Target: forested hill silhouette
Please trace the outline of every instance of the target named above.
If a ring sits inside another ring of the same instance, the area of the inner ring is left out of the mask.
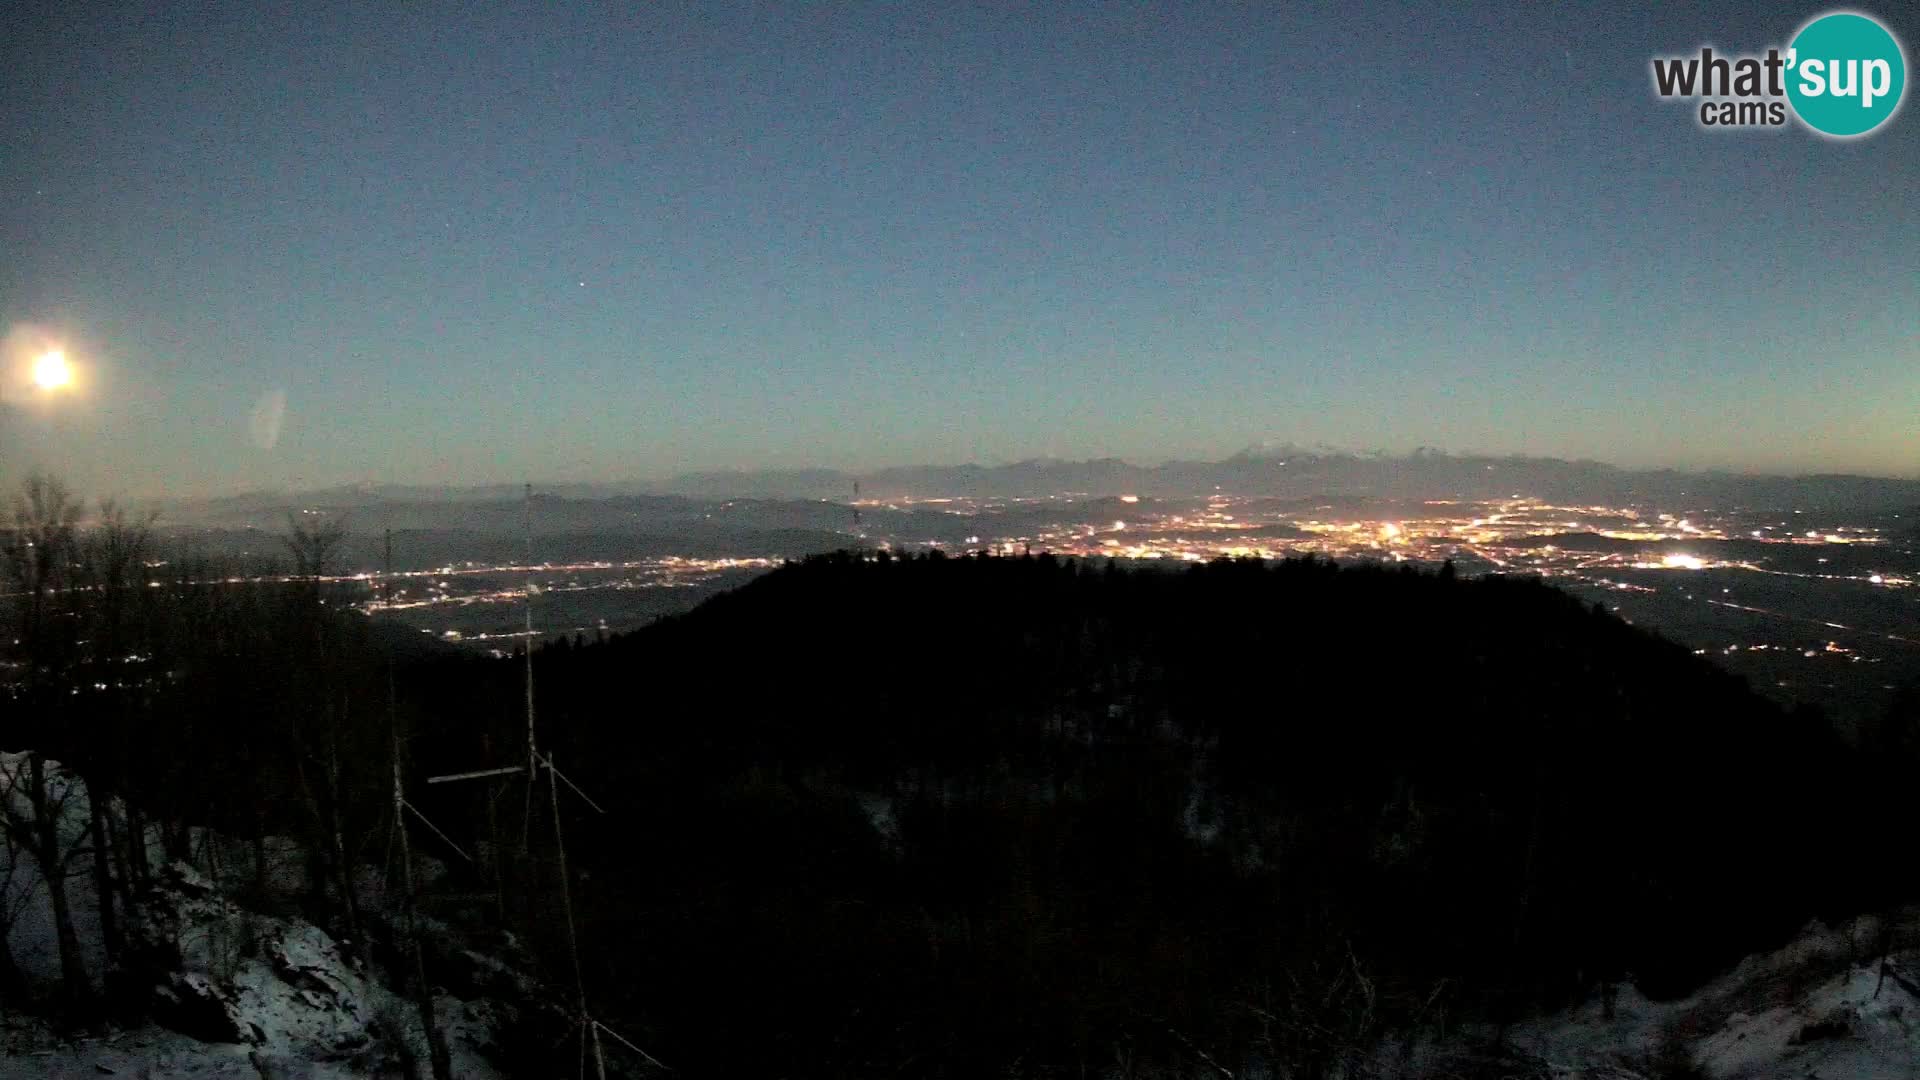
[[[1259,1059],[1323,1067],[1389,1026],[1508,1016],[1629,978],[1652,995],[1681,993],[1749,952],[1777,944],[1812,917],[1864,909],[1913,886],[1878,868],[1895,840],[1879,774],[1810,715],[1784,713],[1705,660],[1538,582],[1298,560],[1136,570],[1039,558],[891,558],[840,554],[787,566],[683,615],[608,641],[538,654],[542,736],[610,813],[579,818],[590,976],[667,1057],[715,1075],[782,1070],[968,1075],[1023,1059],[1028,1069],[1112,1062],[1118,1045],[1172,1062],[1202,1050],[1231,1068]],[[494,745],[515,745],[510,666],[453,657],[415,671],[416,687],[471,701]],[[480,758],[483,732],[464,725],[433,740],[448,767]]]

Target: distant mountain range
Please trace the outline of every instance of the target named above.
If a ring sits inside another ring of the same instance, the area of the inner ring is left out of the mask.
[[[907,466],[859,473],[817,468],[691,472],[657,484],[536,484],[542,528],[588,528],[641,521],[671,525],[711,519],[713,503],[743,500],[846,503],[857,493],[864,499],[1035,498],[1053,495],[1190,497],[1213,492],[1282,498],[1478,499],[1522,495],[1578,504],[1656,503],[1668,507],[1797,509],[1885,516],[1898,532],[1911,527],[1892,516],[1920,514],[1920,480],[1832,474],[1791,476],[1666,469],[1627,469],[1595,461],[1519,456],[1458,455],[1422,450],[1404,456],[1299,450],[1250,450],[1221,461],[1175,461],[1146,466],[1112,458],[1079,461],[1036,459],[1001,465]],[[169,521],[229,527],[281,527],[289,510],[316,508],[384,522],[397,529],[460,527],[489,532],[518,530],[522,487],[513,483],[469,486],[357,485],[297,493],[256,493],[178,503],[165,508]],[[846,510],[819,508],[827,519],[813,524],[837,527]],[[779,507],[780,524],[791,527],[796,506]],[[731,507],[735,519],[752,514],[747,507]]]
[[[1572,502],[1652,501],[1675,506],[1755,507],[1884,512],[1920,506],[1920,480],[1839,475],[1777,476],[1714,471],[1630,470],[1594,461],[1514,456],[1459,456],[1427,450],[1399,456],[1310,451],[1248,451],[1219,462],[1178,461],[1142,466],[1113,458],[1079,461],[1039,459],[998,466],[971,465],[900,467],[858,474],[819,469],[689,473],[673,479],[662,490],[698,498],[850,498],[856,482],[865,498],[1039,497],[1053,494],[1191,496],[1215,490],[1233,494],[1283,497],[1366,496],[1388,498],[1484,498],[1515,494]]]

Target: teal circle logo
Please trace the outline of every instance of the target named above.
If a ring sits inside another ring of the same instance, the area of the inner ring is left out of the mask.
[[[1799,31],[1789,47],[1787,95],[1796,114],[1812,129],[1832,137],[1847,138],[1868,134],[1888,121],[1899,108],[1905,90],[1906,58],[1898,40],[1876,20],[1854,12],[1837,12],[1816,18]]]

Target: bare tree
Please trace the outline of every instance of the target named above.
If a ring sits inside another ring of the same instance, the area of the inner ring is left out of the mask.
[[[343,520],[321,517],[310,523],[291,513],[287,516],[289,531],[283,542],[294,559],[294,571],[296,576],[317,586],[345,540],[348,531]]]
[[[83,787],[76,776],[64,770],[54,772],[40,753],[28,750],[18,768],[26,774],[24,785],[16,777],[10,784],[13,796],[0,809],[0,825],[9,835],[9,843],[30,856],[38,870],[54,921],[62,978],[62,995],[69,1010],[76,1015],[92,1001],[94,994],[74,924],[66,882],[71,862],[86,850],[76,842],[80,838],[63,836],[62,824],[69,816],[69,805]]]
[[[27,690],[34,690],[45,676],[47,667],[66,659],[64,646],[72,643],[59,641],[48,626],[55,605],[70,586],[76,527],[80,507],[62,484],[50,476],[38,475],[28,478],[11,499],[11,521],[3,552],[8,575],[18,597],[19,640],[25,653]]]
[[[23,884],[16,887],[23,861],[27,858],[24,837],[14,826],[14,815],[9,813],[20,778],[19,769],[0,770],[0,1001],[23,1001],[29,996],[30,988],[11,951],[10,938],[13,925],[32,897],[32,890]]]
[[[17,593],[19,638],[25,673],[16,694],[39,725],[31,734],[38,739],[57,738],[67,706],[58,688],[79,647],[73,619],[57,618],[72,613],[75,537],[80,505],[56,479],[41,474],[27,479],[12,499],[12,528],[3,550],[7,571]],[[42,753],[32,750],[25,761],[26,784],[6,806],[8,825],[41,870],[55,924],[67,1004],[76,1008],[92,997],[65,885],[69,855],[61,835],[61,821],[76,784],[50,776]]]
[[[309,850],[316,871],[312,876],[317,893],[330,881],[336,892],[353,950],[365,959],[363,930],[345,836],[345,806],[348,798],[342,742],[352,719],[347,695],[340,691],[345,673],[337,669],[338,654],[329,642],[330,623],[319,610],[324,601],[322,585],[348,534],[344,521],[323,516],[309,523],[292,514],[288,516],[289,534],[282,540],[295,561],[295,575],[305,587],[300,597],[301,618],[310,632],[312,651],[301,661],[324,694],[313,700],[313,717],[293,716],[294,772],[316,834]],[[309,763],[319,776],[310,775]]]
[[[130,879],[135,869],[145,878],[144,830],[133,800],[121,800],[128,814],[129,845],[115,843],[111,795],[128,791],[131,780],[128,749],[137,725],[135,684],[128,677],[127,661],[133,647],[138,605],[144,600],[143,576],[151,539],[152,515],[135,519],[111,499],[100,503],[98,524],[81,534],[75,546],[76,595],[85,597],[88,650],[92,674],[82,681],[104,689],[107,695],[93,715],[88,737],[90,833],[94,880],[103,941],[110,969],[116,965],[123,948],[118,913],[131,903]]]

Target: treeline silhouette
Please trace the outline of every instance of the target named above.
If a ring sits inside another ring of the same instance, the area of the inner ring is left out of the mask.
[[[419,833],[414,846],[448,863],[422,898],[430,913],[547,978],[553,1002],[572,1002],[570,896],[595,1013],[686,1075],[1039,1076],[1160,1068],[1241,1073],[1262,1063],[1307,1077],[1351,1070],[1383,1035],[1507,1019],[1628,980],[1654,995],[1679,993],[1816,917],[1840,917],[1920,896],[1898,793],[1912,770],[1920,696],[1907,694],[1864,749],[1843,746],[1816,712],[1784,713],[1705,660],[1538,582],[1300,560],[1132,569],[1049,558],[942,558],[843,553],[789,565],[683,615],[604,642],[564,641],[534,654],[540,746],[605,812],[571,796],[559,801],[572,880],[561,883],[548,795],[519,776],[428,786],[426,777],[526,762],[524,660],[395,649],[321,584],[340,530],[292,522],[284,582],[225,583],[246,574],[155,549],[146,525],[106,506],[86,528],[70,495],[39,479],[16,497],[6,533],[5,748],[65,761],[126,813],[97,816],[86,845],[45,838],[32,815],[8,815],[4,838],[64,888],[98,892],[109,970],[86,971],[76,942],[57,1000],[38,1000],[0,948],[4,1000],[82,1018],[144,1009],[150,959],[118,945],[113,918],[136,914],[155,867],[136,835],[156,834],[164,858],[210,858],[204,825],[244,842],[251,858],[221,868],[228,886],[274,905],[269,837],[293,837],[307,865],[300,911],[405,982],[394,911],[370,903],[355,873],[391,867],[392,754],[411,798],[472,860]],[[569,1022],[562,1011],[532,1007],[505,1052],[543,1076]],[[463,991],[474,966],[443,941],[425,960],[425,981]],[[56,800],[58,784],[24,768],[23,797]]]
[[[604,643],[547,649],[536,657],[543,740],[610,813],[573,820],[592,982],[667,1060],[699,1074],[972,1075],[1015,1067],[1037,1076],[1136,1061],[1284,1065],[1304,1075],[1342,1067],[1383,1031],[1509,1018],[1628,978],[1653,995],[1679,993],[1818,916],[1838,917],[1915,894],[1893,757],[1850,750],[1816,713],[1785,714],[1706,661],[1536,581],[1335,565],[1318,560],[1220,562],[1172,572],[1036,558],[912,558],[842,554],[788,566],[682,616]],[[515,738],[508,668],[461,658],[413,671],[417,693],[459,704],[432,739],[452,768]]]
[[[0,644],[0,751],[28,752],[20,767],[0,779],[0,834],[11,903],[0,903],[0,992],[11,1007],[44,1009],[66,1022],[87,1024],[142,1014],[151,1004],[152,966],[166,958],[141,955],[140,936],[123,933],[167,860],[194,861],[260,907],[300,914],[335,931],[356,955],[367,955],[354,868],[378,863],[388,831],[391,726],[385,657],[363,617],[346,612],[322,580],[344,534],[338,524],[289,522],[285,561],[242,564],[161,546],[149,520],[109,503],[89,509],[51,477],[33,477],[11,499],[0,541],[6,632]],[[51,997],[25,977],[11,949],[10,932],[30,893],[42,891],[52,911],[62,976]],[[293,899],[269,887],[276,836],[296,842],[306,889]],[[80,941],[73,911],[82,895],[98,917],[98,942]],[[214,842],[215,833],[245,842],[246,857]],[[84,788],[67,784],[54,762],[84,779]],[[76,814],[88,822],[83,836],[69,834]]]

